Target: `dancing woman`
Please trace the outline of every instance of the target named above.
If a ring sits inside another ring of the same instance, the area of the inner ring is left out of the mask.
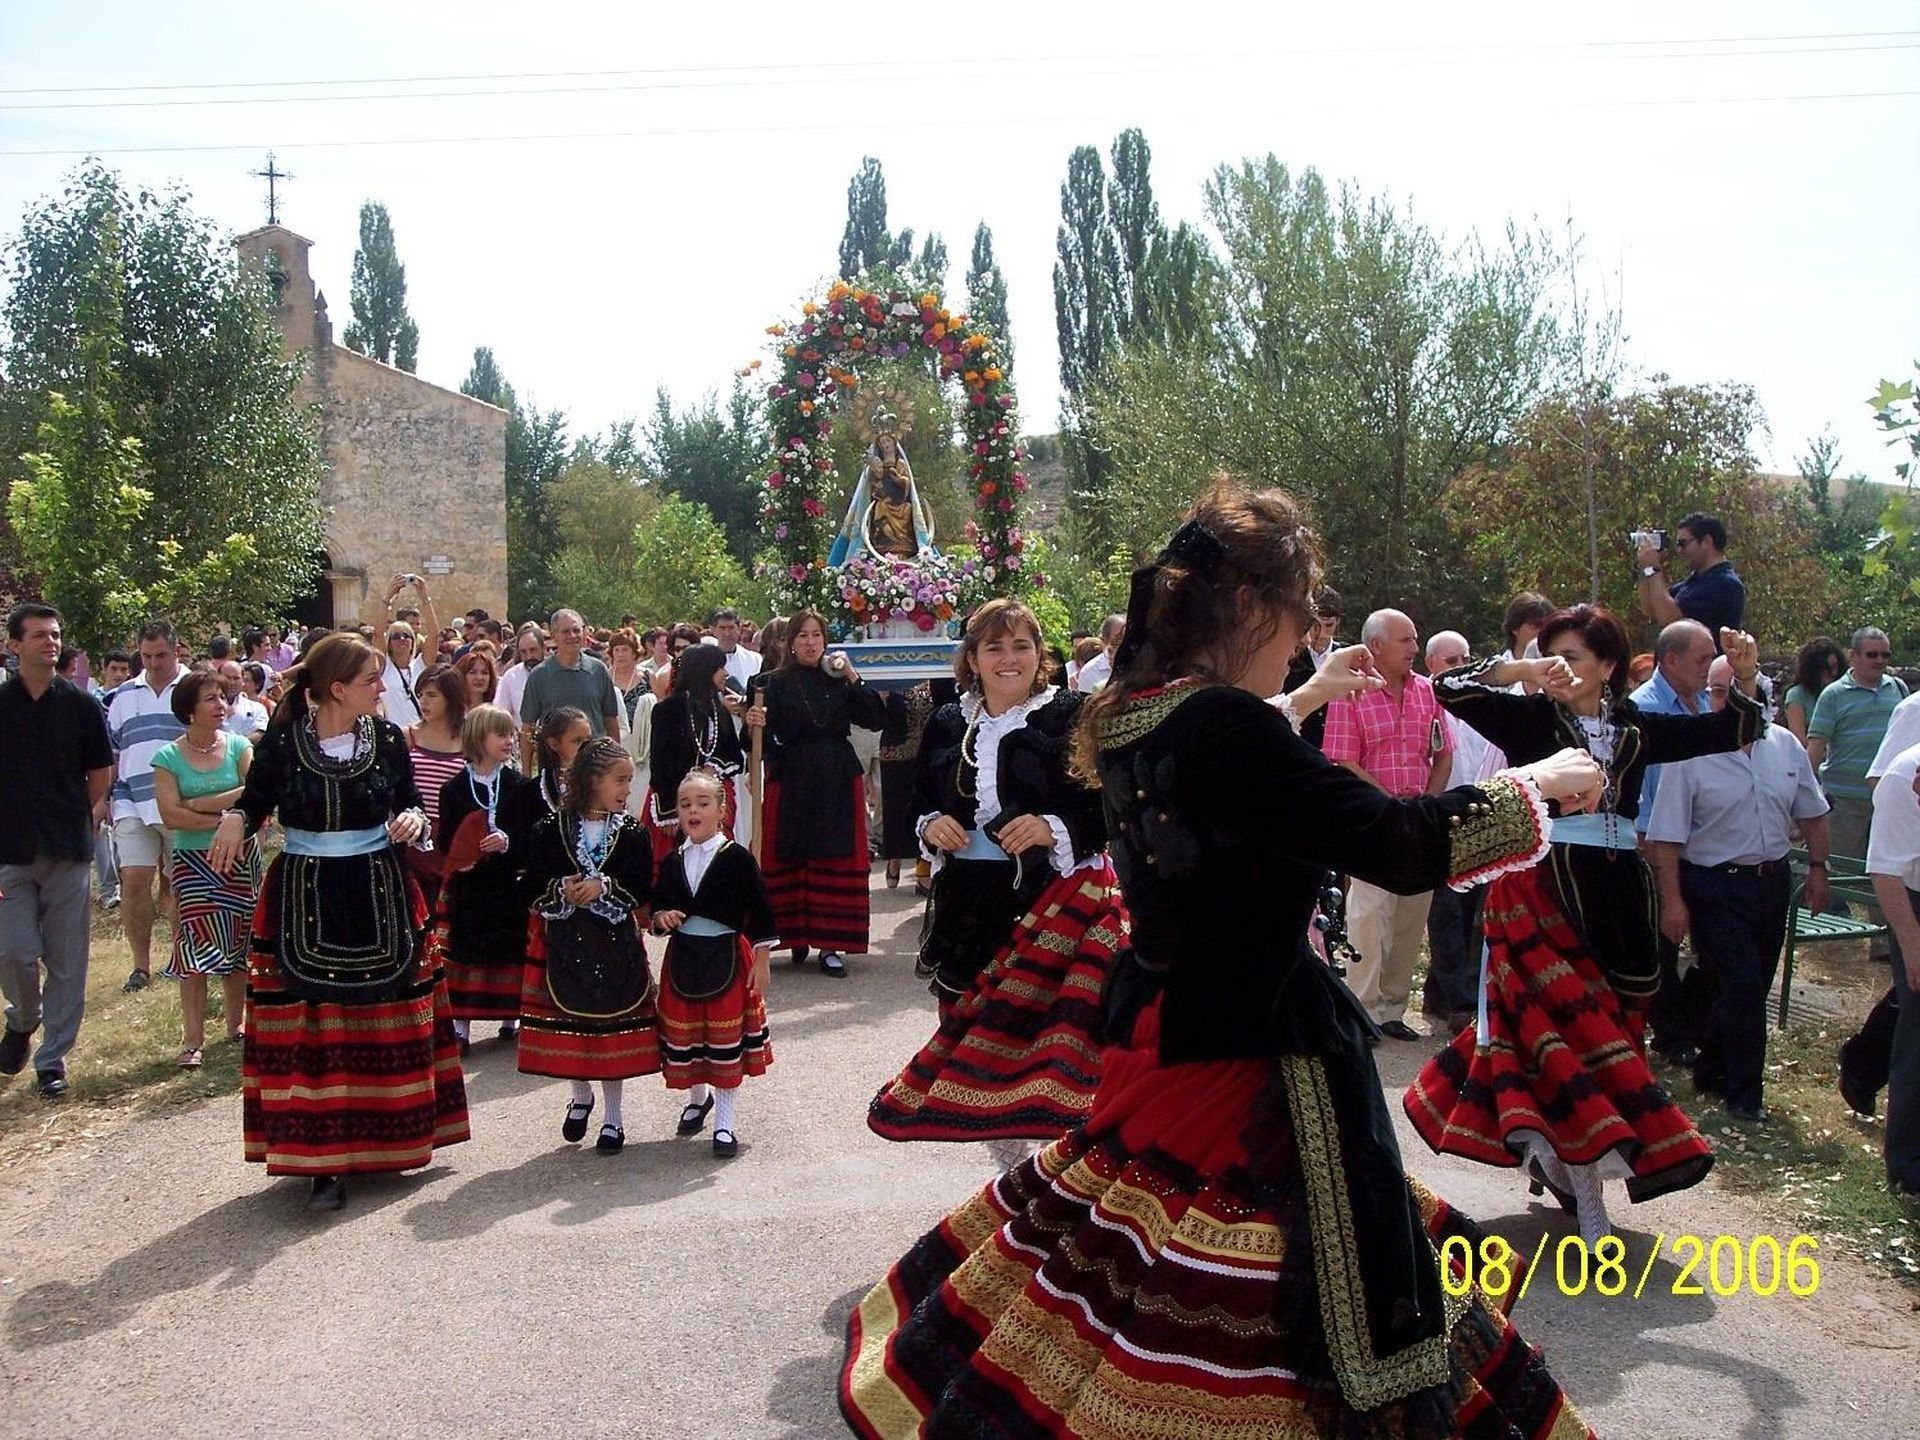
[[[1485,969],[1479,1018],[1423,1068],[1403,1099],[1409,1118],[1431,1148],[1500,1166],[1521,1166],[1577,1214],[1582,1235],[1592,1244],[1609,1232],[1601,1184],[1622,1177],[1635,1203],[1697,1183],[1712,1166],[1712,1149],[1652,1076],[1642,1045],[1643,1014],[1659,984],[1657,891],[1637,847],[1634,822],[1646,767],[1734,749],[1757,738],[1767,722],[1757,694],[1757,657],[1752,637],[1727,629],[1719,638],[1738,682],[1724,711],[1694,715],[1642,714],[1626,695],[1627,638],[1618,621],[1601,607],[1582,605],[1551,615],[1537,635],[1540,659],[1500,661],[1449,672],[1434,681],[1440,703],[1519,764],[1575,745],[1605,767],[1606,785],[1597,813],[1555,819],[1549,852],[1537,866],[1503,875],[1490,887],[1485,906]],[[1507,693],[1516,681],[1537,693]]]
[[[794,964],[806,964],[811,946],[820,948],[820,969],[838,979],[848,975],[841,955],[867,952],[869,943],[868,836],[864,776],[849,737],[852,726],[878,731],[886,724],[885,697],[867,686],[843,654],[835,654],[833,666],[825,665],[825,623],[819,614],[802,610],[788,620],[785,658],[764,680],[763,703],[746,712],[748,726],[764,726],[770,743],[761,858],[783,945],[792,947]],[[656,774],[655,785],[664,792],[664,777]]]
[[[1108,1048],[1090,1119],[987,1187],[927,1234],[854,1311],[840,1393],[844,1416],[863,1436],[1193,1434],[1578,1436],[1588,1433],[1549,1374],[1487,1297],[1443,1283],[1435,1236],[1478,1233],[1403,1173],[1371,1053],[1368,1017],[1305,941],[1316,892],[1329,867],[1408,893],[1529,863],[1544,849],[1545,800],[1597,793],[1601,773],[1587,756],[1569,753],[1441,796],[1395,799],[1321,757],[1271,704],[1310,617],[1320,554],[1295,501],[1277,490],[1248,496],[1221,484],[1202,501],[1155,563],[1135,573],[1126,635],[1107,687],[1087,704],[1077,731],[1081,774],[1097,775],[1133,935],[1116,964],[1105,1007]]]
[[[1051,684],[1039,623],[1026,604],[996,598],[971,616],[954,665],[961,698],[935,712],[921,740],[912,806],[918,843],[934,867],[931,919],[919,956],[939,1005],[939,1026],[931,1040],[873,1100],[867,1123],[878,1134],[897,1140],[1052,1139],[1085,1117],[1099,1073],[1099,998],[1128,923],[1106,848],[1100,795],[1069,774],[1071,740],[1082,697]]]
[[[425,906],[397,848],[432,844],[403,734],[379,716],[384,661],[358,636],[335,632],[318,641],[288,674],[287,692],[252,764],[236,808],[223,812],[208,858],[216,874],[230,873],[267,817],[277,814],[286,845],[265,876],[254,920],[242,1069],[244,1157],[278,1174],[311,1176],[315,1208],[338,1209],[345,1201],[344,1174],[414,1169],[429,1162],[435,1148],[469,1139],[467,1107],[445,984],[424,943]]]

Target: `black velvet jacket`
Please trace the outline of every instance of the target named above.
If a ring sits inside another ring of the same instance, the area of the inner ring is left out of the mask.
[[[779,785],[775,859],[786,864],[850,856],[854,849],[853,781],[861,771],[848,737],[853,726],[878,731],[887,723],[887,704],[880,691],[825,674],[820,667],[797,665],[777,669],[764,681],[768,777]]]
[[[385,823],[406,810],[423,807],[403,732],[396,726],[378,717],[364,717],[360,723],[372,738],[355,760],[339,762],[324,754],[303,720],[271,726],[257,749],[238,807],[245,815],[249,835],[277,811],[280,825],[316,831],[348,831]]]
[[[978,815],[972,767],[963,765],[960,749],[966,726],[960,702],[948,703],[933,714],[921,739],[915,774],[914,820],[941,813],[951,815],[967,828],[1024,814],[1057,816],[1067,828],[1077,861],[1101,851],[1107,843],[1106,823],[1099,794],[1073,779],[1068,770],[1072,737],[1084,697],[1061,689],[1051,700],[1029,712],[1024,724],[1000,739],[996,776],[1000,815]]]
[[[546,812],[535,782],[504,766],[496,772],[499,789],[494,825],[509,838],[507,850],[482,856],[470,869],[447,871],[441,893],[448,917],[448,944],[453,960],[472,965],[516,963],[524,958],[527,936],[527,909],[519,880],[528,863],[534,825]],[[441,786],[436,847],[451,857],[455,836],[470,816],[484,814],[465,769]]]
[[[694,733],[697,722],[704,737],[706,725],[693,720],[686,695],[672,694],[661,700],[653,710],[650,723],[649,784],[657,803],[656,818],[671,818],[675,815],[678,787],[688,772],[703,761]],[[739,773],[745,762],[736,723],[719,703],[716,691],[713,769],[725,777]]]

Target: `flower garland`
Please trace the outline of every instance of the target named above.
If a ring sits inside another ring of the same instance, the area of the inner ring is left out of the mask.
[[[896,618],[912,621],[919,630],[929,633],[986,598],[979,564],[972,560],[958,561],[946,554],[909,560],[860,553],[847,561],[836,574],[838,608],[856,625],[887,621]]]
[[[780,560],[766,577],[781,611],[815,607],[849,628],[887,613],[912,614],[929,603],[942,621],[973,599],[969,588],[1006,596],[1046,582],[1026,568],[1018,505],[1029,484],[1020,467],[1015,400],[991,331],[947,310],[936,292],[874,291],[838,281],[820,301],[807,301],[797,323],[769,325],[780,355],[779,376],[768,388],[768,410],[775,446],[763,483],[763,518]],[[840,480],[827,443],[834,411],[860,384],[858,366],[866,359],[905,359],[918,349],[934,356],[941,380],[960,380],[966,396],[962,417],[975,510],[965,538],[977,547],[980,562],[972,571],[922,560],[870,563],[850,584],[827,570],[826,559],[842,514],[819,497],[840,494]]]

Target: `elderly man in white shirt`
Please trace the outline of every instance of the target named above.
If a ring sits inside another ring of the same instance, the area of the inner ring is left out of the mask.
[[[1884,1155],[1889,1182],[1907,1196],[1920,1196],[1920,777],[1920,743],[1892,758],[1873,791],[1873,810],[1866,867],[1892,932],[1892,968],[1899,1006],[1893,1041]]]
[[[546,636],[537,624],[529,623],[516,636],[514,662],[500,673],[494,703],[508,711],[518,725],[524,723],[521,714],[521,703],[528,676],[546,657]]]
[[[1827,905],[1828,804],[1804,747],[1785,725],[1773,725],[1755,742],[1739,750],[1667,766],[1644,831],[1650,862],[1659,884],[1662,934],[1675,945],[1690,929],[1709,1004],[1692,1074],[1699,1093],[1719,1093],[1734,1118],[1757,1123],[1769,1119],[1763,1100],[1767,999],[1791,918],[1789,852],[1796,827],[1804,837],[1811,864],[1804,904],[1817,912]],[[1722,656],[1709,667],[1707,692],[1713,709],[1724,708],[1733,670]]]

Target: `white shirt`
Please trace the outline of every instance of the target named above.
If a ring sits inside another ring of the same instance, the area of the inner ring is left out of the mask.
[[[1111,654],[1103,650],[1088,661],[1079,670],[1075,688],[1082,693],[1092,693],[1104,686],[1110,678],[1112,665]]]
[[[1684,858],[1694,865],[1757,864],[1781,859],[1789,853],[1794,822],[1824,816],[1830,808],[1800,741],[1785,726],[1773,725],[1749,749],[1711,755],[1663,766],[1663,778],[1644,831],[1649,840],[1684,845]]]
[[[173,715],[171,704],[179,673],[156,693],[143,672],[116,689],[106,715],[110,738],[116,752],[116,774],[111,790],[113,819],[137,818],[146,825],[161,826],[151,761],[160,748],[184,734],[186,727]]]
[[[764,659],[761,655],[742,646],[736,646],[732,652],[725,654],[725,672],[744,689],[749,679],[761,671]]]
[[[714,857],[727,839],[724,832],[717,832],[703,842],[684,841],[681,847],[682,864],[690,893],[696,895]]]
[[[501,671],[496,689],[495,704],[507,710],[518,724],[522,723],[520,712],[523,694],[530,670],[522,663],[517,662]]]
[[[1920,891],[1920,797],[1916,797],[1912,788],[1916,770],[1920,770],[1920,743],[1894,756],[1875,789],[1866,868],[1867,874],[1899,877],[1909,891]]]
[[[1024,727],[1030,714],[1050,702],[1059,690],[1050,684],[1037,694],[997,716],[981,714],[982,700],[977,692],[969,692],[960,701],[963,718],[970,722],[978,715],[973,753],[978,763],[975,779],[976,818],[990,822],[1002,809],[997,790],[997,764],[1001,741],[1009,734]],[[1052,815],[1041,815],[1054,839],[1048,860],[1060,875],[1102,864],[1105,858],[1101,852],[1076,862],[1071,839],[1063,821]],[[922,847],[938,872],[947,858],[944,852],[926,850],[923,840]],[[937,812],[920,817],[915,830],[923,836],[926,824],[936,817]]]
[[[269,719],[269,713],[264,705],[242,693],[230,703],[228,716],[221,727],[228,732],[250,738],[266,729]]]
[[[1507,759],[1503,752],[1471,726],[1449,713],[1443,712],[1443,719],[1453,739],[1454,761],[1449,783],[1454,786],[1483,783],[1508,766]]]
[[[1305,647],[1307,656],[1316,674],[1322,670],[1336,647],[1330,643],[1325,650],[1317,651],[1310,644]]]
[[[390,658],[385,661],[383,680],[385,718],[402,729],[420,723],[421,716],[414,694],[418,681],[424,670],[424,661],[416,655],[408,665],[403,683],[402,671]]]
[[[1899,703],[1892,712],[1884,738],[1866,773],[1869,780],[1878,779],[1902,752],[1920,743],[1920,691]]]

